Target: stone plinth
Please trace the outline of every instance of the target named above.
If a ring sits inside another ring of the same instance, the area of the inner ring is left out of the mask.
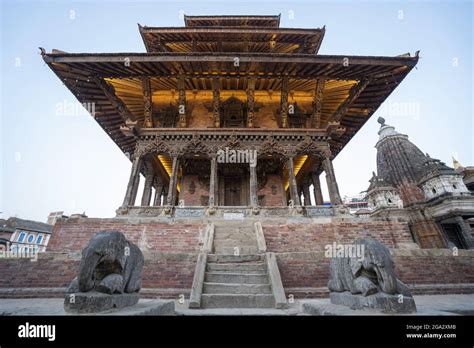
[[[71,313],[83,314],[84,313],[96,313],[114,309],[118,310],[125,307],[136,305],[139,299],[138,293],[125,294],[106,294],[98,292],[89,292],[87,293],[76,293],[66,294],[64,302],[64,308],[66,312]]]
[[[348,291],[344,292],[330,292],[330,299],[332,304],[347,306],[354,310],[367,309],[373,309],[380,310],[383,312],[406,313],[416,312],[416,306],[413,298],[401,295],[391,295],[383,293],[378,293],[367,296],[363,296],[359,294],[352,294]]]

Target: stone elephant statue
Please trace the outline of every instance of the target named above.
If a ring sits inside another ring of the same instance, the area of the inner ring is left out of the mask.
[[[401,282],[396,276],[394,270],[394,264],[388,248],[376,240],[372,239],[361,239],[354,242],[354,244],[363,246],[363,254],[361,258],[351,257],[335,257],[331,259],[330,268],[330,279],[328,283],[328,287],[331,292],[341,292],[348,291],[352,294],[360,294],[367,296],[377,293],[383,293],[391,295],[400,294],[407,297],[413,297],[406,285]]]
[[[138,293],[141,287],[141,275],[144,264],[144,258],[140,249],[135,245],[127,240],[121,232],[115,231],[102,231],[94,235],[83,250],[78,275],[71,283],[66,292],[69,293],[88,292],[95,291],[108,294],[123,293]]]

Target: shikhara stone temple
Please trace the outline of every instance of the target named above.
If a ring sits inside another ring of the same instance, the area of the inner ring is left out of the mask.
[[[46,252],[39,255],[37,263],[26,260],[0,260],[0,296],[5,297],[61,297],[78,270],[82,250],[98,231],[120,231],[144,253],[141,297],[178,299],[184,295],[191,308],[242,307],[286,307],[287,299],[327,297],[330,259],[325,256],[325,247],[334,243],[344,244],[365,238],[375,239],[390,251],[398,278],[415,294],[474,293],[474,263],[473,238],[474,197],[464,184],[460,173],[424,153],[387,123],[395,120],[378,119],[381,125],[377,147],[377,172],[370,181],[367,193],[371,214],[353,215],[343,206],[332,162],[351,139],[417,64],[419,55],[403,54],[395,57],[318,54],[326,29],[280,28],[280,16],[184,16],[185,27],[138,27],[146,49],[146,53],[69,53],[57,50],[41,52],[45,62],[81,104],[94,106],[91,115],[131,162],[130,180],[123,190],[124,202],[117,202],[116,218],[65,218],[57,220]],[[321,187],[327,183],[330,204],[324,204]],[[223,151],[242,160],[222,160],[218,153]],[[247,154],[256,154],[256,160],[248,161]]]

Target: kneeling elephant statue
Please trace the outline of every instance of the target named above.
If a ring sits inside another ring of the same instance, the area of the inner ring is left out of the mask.
[[[127,240],[121,232],[115,231],[101,231],[94,236],[83,250],[78,275],[71,283],[67,290],[67,293],[84,293],[94,291],[108,294],[123,293],[138,293],[141,287],[141,275],[144,263],[144,258],[140,249],[135,245]]]
[[[407,297],[412,297],[410,292],[406,285],[397,279],[394,270],[394,264],[389,251],[384,245],[377,241],[372,239],[360,239],[353,244],[362,246],[357,249],[362,251],[360,257],[333,257],[330,264],[330,279],[328,283],[329,290],[333,292],[341,292],[348,291],[352,294],[361,294],[365,297],[379,292],[391,295],[400,294]]]

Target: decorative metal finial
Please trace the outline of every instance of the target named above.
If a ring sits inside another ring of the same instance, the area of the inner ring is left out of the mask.
[[[381,126],[384,126],[385,124],[385,119],[383,117],[379,117],[377,121],[380,125],[381,123]]]

